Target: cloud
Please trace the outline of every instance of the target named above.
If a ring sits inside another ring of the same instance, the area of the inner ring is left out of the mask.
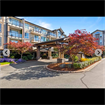
[[[43,27],[50,29],[52,29],[51,24],[44,22],[43,22],[39,20],[38,24]]]
[[[94,26],[102,20],[102,17],[98,17],[95,23],[89,26],[88,29],[92,28]]]

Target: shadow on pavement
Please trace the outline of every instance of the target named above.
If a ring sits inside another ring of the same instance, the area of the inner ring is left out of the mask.
[[[3,76],[1,79],[11,80],[12,79],[26,80],[31,79],[37,79],[47,77],[52,77],[59,76],[61,73],[51,71],[47,70],[43,67],[46,67],[44,66],[49,64],[53,62],[49,62],[35,61],[30,61],[28,62],[27,62],[19,64],[14,65],[13,63],[11,66],[16,69],[12,72],[8,74],[10,75],[6,76]]]

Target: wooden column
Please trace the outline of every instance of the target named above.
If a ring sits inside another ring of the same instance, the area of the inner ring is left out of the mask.
[[[60,58],[64,58],[64,52],[61,52],[60,54]]]
[[[48,51],[48,59],[52,59],[51,53],[52,54],[51,50],[51,46]]]
[[[39,60],[40,58],[40,46],[38,46],[37,49],[37,55],[36,59]]]
[[[59,58],[64,58],[64,52],[60,52],[59,50]]]

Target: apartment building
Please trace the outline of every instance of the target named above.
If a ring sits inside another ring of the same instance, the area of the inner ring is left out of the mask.
[[[99,45],[101,45],[105,46],[105,30],[96,30],[90,34],[94,35],[92,36],[99,39],[99,40],[95,41],[98,42]]]
[[[62,38],[67,36],[65,35],[63,30],[61,28],[53,30],[48,29],[43,27],[30,22],[25,20],[26,19],[22,19],[15,17],[0,17],[0,51],[1,51],[5,48],[7,47],[2,44],[7,43],[11,41],[12,42],[16,42],[17,44],[18,40],[19,40],[23,42],[29,42],[33,44],[43,42],[57,39]]]

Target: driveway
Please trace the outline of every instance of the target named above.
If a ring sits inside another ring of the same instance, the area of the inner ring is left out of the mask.
[[[0,88],[105,88],[105,81],[104,83],[105,77],[105,59],[103,59],[101,63],[100,63],[91,70],[86,72],[78,73],[60,73],[46,70],[45,67],[45,65],[47,65],[51,63],[56,62],[56,60],[50,60],[32,61],[27,61],[27,62],[15,65],[5,66],[6,67],[1,67],[0,76]]]

